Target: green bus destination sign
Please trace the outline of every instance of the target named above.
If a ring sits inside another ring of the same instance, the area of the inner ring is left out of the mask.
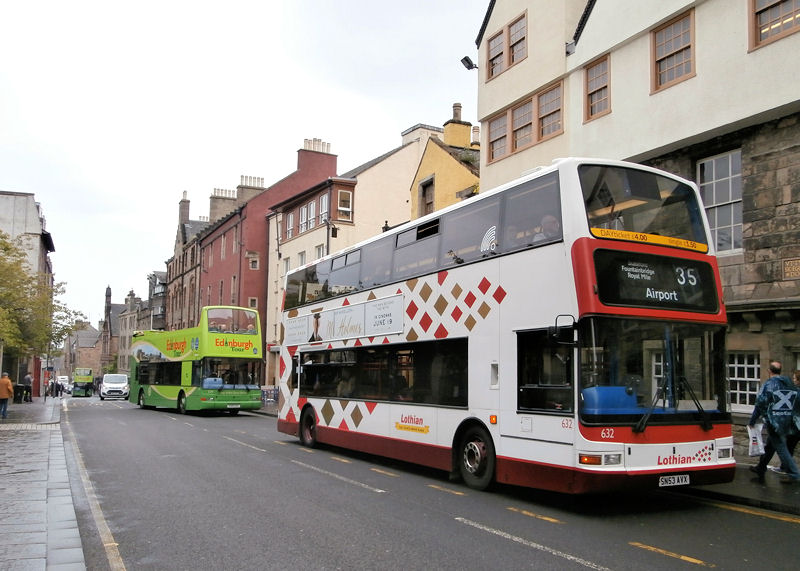
[[[599,298],[604,304],[619,306],[642,307],[705,312],[713,313],[718,310],[718,300],[712,267],[708,263],[700,261],[645,254],[607,250],[597,250],[594,256]]]

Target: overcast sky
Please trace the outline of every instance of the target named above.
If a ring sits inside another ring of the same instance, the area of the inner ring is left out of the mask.
[[[242,175],[263,177],[267,187],[295,170],[297,151],[308,137],[330,142],[341,174],[400,145],[402,131],[418,123],[440,126],[452,116],[452,103],[463,103],[462,119],[476,124],[477,72],[464,69],[459,60],[467,54],[477,63],[476,40],[489,0],[406,0],[392,3],[379,0],[191,1],[164,0],[127,3],[99,0],[24,1],[4,3],[0,18],[0,190],[32,193],[41,205],[57,251],[50,255],[57,281],[66,282],[64,300],[71,309],[82,311],[95,326],[102,317],[105,288],[111,286],[113,303],[122,303],[131,289],[145,299],[148,273],[165,270],[165,261],[172,255],[182,191],[188,191],[192,219],[208,215],[208,197],[214,188],[235,189]]]

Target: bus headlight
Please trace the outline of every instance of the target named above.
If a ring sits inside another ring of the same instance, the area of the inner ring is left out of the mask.
[[[718,458],[720,459],[724,459],[731,458],[732,456],[732,449],[730,448],[719,448],[718,451]]]
[[[603,457],[603,465],[622,465],[622,453],[614,453],[612,454],[605,454]]]

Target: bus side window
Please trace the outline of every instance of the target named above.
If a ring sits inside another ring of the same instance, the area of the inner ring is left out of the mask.
[[[556,411],[572,411],[574,398],[572,386],[573,368],[571,346],[559,344],[551,339],[547,331],[522,332],[518,334],[518,401],[517,406],[519,410],[534,409]]]

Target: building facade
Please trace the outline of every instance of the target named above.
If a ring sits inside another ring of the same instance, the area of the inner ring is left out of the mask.
[[[518,177],[523,172],[561,156],[585,156],[621,159],[657,166],[698,183],[716,244],[729,318],[728,366],[732,410],[748,414],[770,359],[781,359],[786,370],[800,369],[800,233],[800,78],[784,70],[800,51],[800,6],[791,1],[666,0],[658,3],[567,0],[561,4],[539,0],[491,2],[477,38],[479,53],[478,104],[483,136],[482,187],[489,188]]]
[[[348,247],[419,216],[424,209],[438,209],[474,194],[478,188],[479,142],[471,140],[473,131],[471,123],[461,121],[461,104],[454,104],[453,118],[445,123],[444,128],[418,124],[402,132],[400,146],[336,177],[332,177],[282,202],[273,205],[269,235],[278,237],[270,254],[271,266],[269,271],[267,325],[265,329],[268,347],[276,349],[282,341],[281,318],[285,276],[290,271],[328,254]],[[277,353],[268,351],[268,384],[277,384]]]
[[[53,268],[49,256],[55,249],[51,234],[46,230],[46,222],[40,203],[36,202],[34,194],[28,193],[0,191],[0,231],[8,234],[12,241],[17,241],[25,255],[25,262],[32,279],[36,279],[51,287],[54,283]],[[0,367],[9,374],[14,382],[19,382],[29,371],[34,377],[33,396],[39,396],[43,389],[46,371],[42,371],[42,367],[46,366],[47,360],[40,355],[31,355],[3,346],[0,352]]]

